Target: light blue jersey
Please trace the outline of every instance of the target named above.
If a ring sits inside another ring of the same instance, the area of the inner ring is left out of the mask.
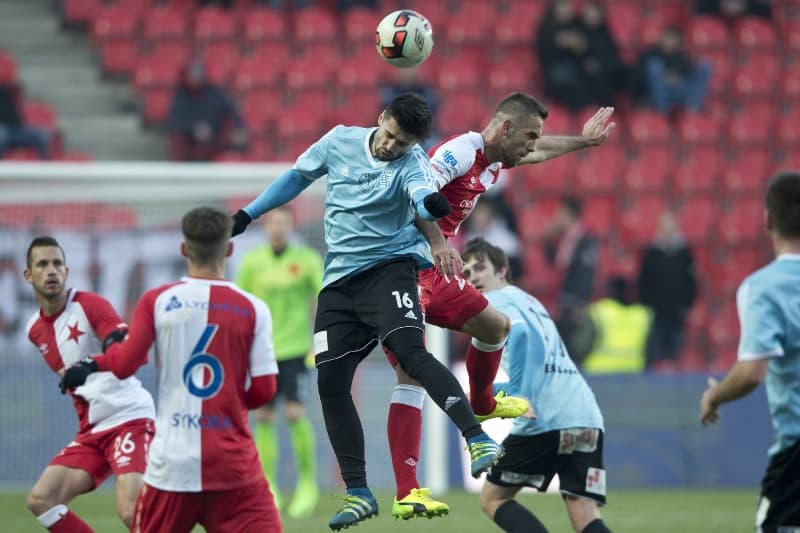
[[[593,393],[568,354],[552,319],[542,304],[535,298],[515,286],[507,286],[501,289],[485,293],[491,304],[509,317],[512,326],[506,347],[502,355],[501,366],[509,377],[509,383],[496,383],[493,389],[505,391],[509,395],[527,397],[539,417],[535,420],[519,417],[514,420],[511,431],[513,435],[529,436],[549,431],[570,428],[594,428],[603,429],[603,419]]]
[[[741,329],[738,360],[769,359],[765,385],[776,440],[767,453],[773,455],[791,446],[800,439],[800,254],[783,254],[766,266],[753,273],[742,282],[737,293],[737,306]]]
[[[292,198],[313,181],[328,174],[324,221],[325,239],[328,249],[325,259],[323,287],[347,275],[393,257],[412,257],[424,269],[433,265],[429,245],[414,224],[416,211],[425,218],[431,215],[420,211],[425,196],[434,192],[430,163],[423,149],[416,144],[403,157],[390,161],[379,161],[371,155],[370,138],[378,129],[337,125],[299,156],[292,169],[273,184],[285,190],[277,191],[271,186],[244,209],[253,219],[273,207]]]

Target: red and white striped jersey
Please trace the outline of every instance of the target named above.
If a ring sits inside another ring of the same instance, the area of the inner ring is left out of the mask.
[[[85,358],[102,352],[102,342],[116,327],[125,325],[109,302],[97,294],[69,289],[65,306],[58,314],[49,317],[43,316],[40,311],[33,315],[27,325],[28,338],[36,345],[50,368],[57,373]],[[88,377],[85,384],[77,388],[71,393],[79,422],[79,432],[93,432],[104,431],[131,420],[143,418],[154,418],[154,404],[151,396],[142,386],[138,379],[132,376],[125,379],[119,379],[110,372],[97,372]]]
[[[489,164],[484,153],[484,143],[481,134],[476,132],[470,132],[447,138],[429,150],[435,184],[441,194],[445,195],[451,206],[451,212],[437,221],[445,237],[453,237],[458,231],[461,224],[471,213],[480,195],[497,182],[502,166],[499,162]]]
[[[232,489],[254,483],[264,475],[249,426],[245,396],[251,378],[278,373],[273,349],[271,316],[265,303],[227,281],[184,277],[178,282],[147,291],[137,303],[128,340],[115,349],[133,354],[145,353],[154,342],[157,386],[156,434],[151,444],[145,478],[148,484],[161,490],[183,492]]]

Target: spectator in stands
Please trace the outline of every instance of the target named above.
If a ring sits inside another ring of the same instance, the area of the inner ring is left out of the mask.
[[[617,373],[638,373],[644,370],[646,365],[645,346],[652,318],[650,310],[641,304],[633,303],[629,293],[629,285],[627,279],[621,276],[612,276],[607,283],[607,296],[589,305],[589,314],[594,331],[592,350],[583,363],[583,369],[588,373],[598,374]]]
[[[604,3],[598,0],[585,1],[580,14],[580,23],[586,36],[588,45],[586,54],[581,63],[583,69],[588,82],[586,89],[589,102],[601,106],[613,106],[615,102],[615,93],[624,85],[626,74],[626,68],[621,56],[616,42],[607,24],[606,17],[606,7]]]
[[[581,221],[582,203],[577,197],[567,196],[562,199],[562,204],[556,216],[545,228],[543,232],[545,255],[550,263],[561,276],[561,284],[558,297],[556,313],[556,324],[570,354],[578,364],[584,359],[591,347],[591,325],[586,309],[593,292],[598,256],[598,239],[586,231]]]
[[[200,60],[193,59],[188,64],[174,97],[168,120],[172,156],[174,160],[195,161],[210,161],[230,146],[242,150],[246,148],[248,135],[241,117],[234,103],[224,89],[210,82],[207,77],[205,67]]]
[[[771,9],[770,0],[697,0],[695,8],[695,12],[702,14],[708,14],[719,15],[728,20],[732,20],[742,16],[750,15],[763,17],[769,19],[771,18]]]
[[[0,158],[4,155],[6,151],[12,148],[34,148],[41,159],[48,159],[50,155],[49,145],[51,138],[50,133],[40,128],[26,125],[20,107],[19,91],[15,86],[3,85],[0,88]]]
[[[467,227],[463,239],[468,242],[475,238],[480,237],[492,243],[503,251],[508,259],[510,275],[512,279],[519,279],[522,274],[521,245],[519,238],[508,226],[498,211],[497,206],[491,199],[482,199],[482,201],[476,204],[470,216],[465,222]]]
[[[675,215],[667,209],[660,217],[658,232],[653,242],[645,248],[640,269],[638,285],[640,301],[653,310],[653,321],[646,347],[648,369],[660,361],[673,361],[678,360],[683,343],[685,320],[696,297],[697,289],[694,260],[690,249],[680,233]]]
[[[572,110],[579,110],[589,105],[613,105],[614,93],[623,79],[624,71],[617,46],[606,24],[604,4],[598,0],[586,2],[579,16],[576,12],[572,0],[551,0],[546,13],[537,30],[536,49],[544,75],[545,93],[550,100],[558,102]]]
[[[711,65],[707,62],[694,60],[685,49],[682,30],[676,26],[667,26],[662,32],[657,43],[642,53],[638,60],[634,76],[632,92],[640,103],[651,106],[661,113],[668,114],[683,110],[694,112],[701,111],[704,105],[711,74]]]

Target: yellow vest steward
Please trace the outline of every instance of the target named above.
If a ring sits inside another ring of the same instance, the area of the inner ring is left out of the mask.
[[[589,312],[596,331],[596,336],[593,350],[584,361],[583,368],[588,373],[640,373],[645,367],[645,345],[651,321],[651,313],[649,309],[639,304],[626,306],[613,299],[606,298],[589,305]]]

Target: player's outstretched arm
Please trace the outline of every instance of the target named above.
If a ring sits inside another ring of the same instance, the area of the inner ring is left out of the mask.
[[[603,144],[607,139],[615,127],[615,122],[608,122],[614,111],[614,107],[602,107],[590,118],[585,122],[581,136],[551,136],[545,135],[536,141],[535,150],[520,160],[519,164],[536,164],[565,154],[573,151]]]
[[[459,252],[448,245],[446,239],[437,223],[432,221],[424,220],[421,216],[417,215],[414,223],[430,245],[435,267],[447,278],[451,278],[460,277],[463,264]]]
[[[759,359],[755,360],[739,360],[720,383],[713,378],[708,378],[708,387],[702,395],[700,403],[700,420],[703,425],[716,422],[719,417],[718,408],[723,404],[740,398],[750,393],[762,383],[766,376],[768,365],[768,359]]]
[[[298,170],[290,169],[267,187],[262,193],[246,206],[232,216],[234,223],[231,236],[235,236],[245,231],[250,222],[270,210],[286,203],[296,197],[304,190],[311,185],[312,181],[305,178]]]

